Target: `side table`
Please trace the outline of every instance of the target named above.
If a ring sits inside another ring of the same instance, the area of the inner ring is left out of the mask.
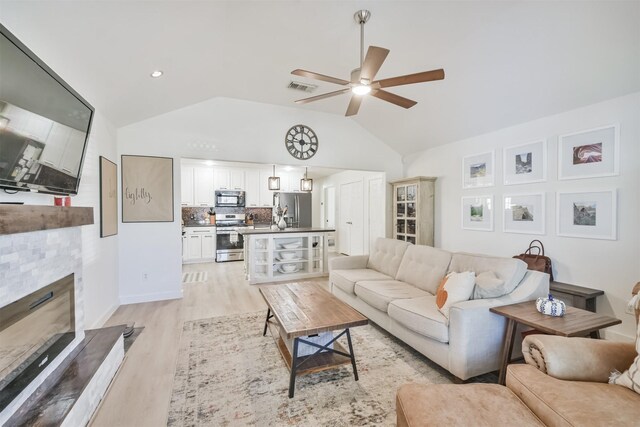
[[[507,320],[507,327],[505,331],[499,378],[499,384],[505,384],[507,366],[510,361],[518,323],[531,327],[548,334],[569,337],[583,337],[592,333],[596,333],[601,329],[622,323],[619,319],[568,306],[564,317],[554,317],[543,314],[537,311],[534,300],[525,302],[490,308],[491,312],[504,316]]]
[[[568,305],[593,312],[596,312],[596,301],[597,297],[604,294],[604,291],[560,282],[552,281],[550,284],[550,291],[554,296],[568,304]]]

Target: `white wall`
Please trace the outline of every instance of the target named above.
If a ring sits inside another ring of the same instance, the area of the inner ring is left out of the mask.
[[[94,207],[94,224],[81,227],[84,288],[84,300],[85,324],[87,328],[101,327],[119,305],[118,286],[118,235],[100,239],[100,215],[99,156],[104,156],[115,162],[116,158],[116,131],[107,118],[96,110],[83,167],[78,195],[72,198],[72,206]],[[20,201],[26,204],[41,205],[53,205],[53,196],[35,193],[18,193],[12,196],[0,191],[0,202],[7,201]],[[88,93],[77,88],[81,94]],[[69,84],[73,86],[73,82],[68,80]]]
[[[324,189],[328,187],[335,187],[336,229],[336,248],[339,253],[339,244],[340,234],[337,230],[340,219],[340,201],[341,185],[351,183],[358,183],[362,186],[363,196],[363,246],[365,253],[369,253],[371,244],[376,240],[374,238],[387,236],[387,229],[386,225],[391,215],[390,207],[386,202],[386,198],[384,194],[380,197],[374,207],[381,215],[370,216],[370,182],[377,179],[382,180],[383,188],[389,191],[390,186],[385,184],[387,181],[384,173],[348,170],[322,178],[317,184],[317,191],[314,192],[314,211],[313,215],[314,221],[314,226],[323,227],[324,221],[324,198],[325,194]],[[372,218],[379,218],[382,224],[371,224]]]
[[[548,255],[553,259],[555,280],[604,290],[606,295],[597,298],[598,312],[622,319],[624,324],[606,330],[609,338],[632,339],[635,329],[634,318],[624,312],[633,285],[640,279],[640,225],[638,213],[640,209],[640,169],[637,164],[640,157],[640,92],[634,94],[471,138],[422,152],[407,158],[405,166],[406,176],[425,175],[438,177],[436,184],[435,246],[454,251],[465,251],[510,256],[523,252],[532,239],[539,238],[543,241]],[[557,176],[557,161],[558,135],[594,128],[614,123],[620,123],[620,176],[611,177],[558,181]],[[618,239],[614,241],[560,237],[556,235],[556,191],[587,191],[618,188]],[[502,157],[503,148],[540,139],[548,138],[548,166],[547,181],[543,183],[506,186],[502,185],[503,173]],[[511,193],[541,192],[546,192],[546,234],[541,236],[507,233],[502,232],[503,221],[501,214],[503,195]],[[462,157],[467,155],[485,152],[496,148],[496,185],[491,188],[462,190]],[[461,230],[461,196],[493,194],[497,209],[494,213],[494,232]]]
[[[224,98],[215,98],[118,129],[118,154],[137,154],[174,157],[174,207],[176,220],[172,223],[120,224],[119,254],[120,258],[120,293],[122,304],[179,297],[181,293],[180,184],[180,158],[193,158],[273,164],[308,165],[345,169],[356,169],[384,171],[390,178],[402,177],[402,164],[400,155],[366,131],[355,122],[342,116],[299,109]],[[284,138],[289,127],[302,123],[315,130],[319,140],[319,150],[313,158],[305,162],[295,160],[285,149]],[[142,279],[144,274],[148,275],[147,281]]]

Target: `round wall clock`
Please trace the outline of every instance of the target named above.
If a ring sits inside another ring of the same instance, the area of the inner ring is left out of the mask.
[[[318,140],[317,136],[313,130],[305,125],[300,124],[294,126],[289,129],[285,137],[285,145],[289,154],[298,159],[303,160],[309,159],[314,156],[318,149]]]

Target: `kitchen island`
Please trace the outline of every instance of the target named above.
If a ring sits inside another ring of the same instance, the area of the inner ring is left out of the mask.
[[[243,230],[238,232],[244,236],[244,257],[246,278],[250,284],[296,280],[328,275],[327,248],[326,240],[327,233],[333,233],[336,229],[316,228],[287,228],[283,230],[259,229]]]

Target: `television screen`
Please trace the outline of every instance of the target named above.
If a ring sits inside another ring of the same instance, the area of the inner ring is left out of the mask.
[[[89,104],[17,39],[4,27],[0,24],[0,188],[15,190],[34,191],[56,194],[77,194],[85,151],[94,111],[93,107]]]

